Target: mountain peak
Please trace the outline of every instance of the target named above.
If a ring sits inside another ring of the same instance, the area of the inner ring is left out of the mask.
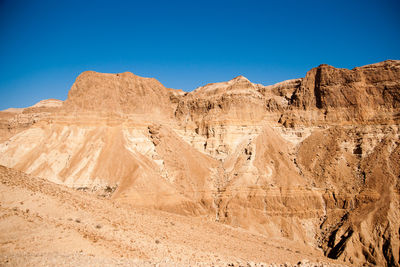
[[[238,76],[231,80],[232,81],[238,82],[239,81],[245,81],[250,82],[247,78],[241,75]]]
[[[65,103],[66,108],[98,112],[103,111],[121,113],[141,114],[148,113],[157,113],[168,114],[170,111],[168,96],[168,89],[163,86],[160,82],[153,78],[147,78],[136,75],[130,72],[120,73],[116,74],[100,73],[92,71],[86,71],[79,75],[68,94],[68,98]]]

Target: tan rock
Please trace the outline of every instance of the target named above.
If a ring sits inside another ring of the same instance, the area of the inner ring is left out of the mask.
[[[400,61],[390,60],[349,70],[322,65],[309,71],[305,78],[295,79],[268,86],[252,83],[242,75],[226,82],[209,84],[187,93],[165,87],[155,79],[139,77],[131,73],[107,74],[84,72],[77,79],[70,91],[66,101],[46,100],[28,108],[0,111],[0,164],[85,192],[96,192],[116,203],[200,217],[207,221],[216,221],[264,236],[302,244],[309,248],[318,249],[328,257],[359,265],[365,264],[399,266],[399,187]]]

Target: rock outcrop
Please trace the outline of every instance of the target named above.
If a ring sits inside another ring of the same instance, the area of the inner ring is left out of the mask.
[[[4,142],[9,138],[17,133],[27,129],[40,120],[46,117],[48,117],[60,110],[63,104],[63,101],[54,99],[49,99],[47,100],[43,100],[30,107],[24,108],[11,108],[1,111],[0,112],[0,142]]]
[[[309,120],[315,120],[319,123],[322,122],[342,124],[347,122],[350,124],[358,123],[373,124],[382,124],[399,123],[399,116],[398,112],[400,100],[398,78],[400,74],[400,61],[387,60],[383,62],[352,69],[338,69],[328,65],[324,64],[309,71],[297,89],[292,96],[292,105],[301,109],[315,112],[308,112],[308,116],[300,116],[300,118],[304,117]],[[316,113],[316,110],[321,111]],[[315,116],[313,119],[311,115]]]
[[[208,84],[189,93],[167,88],[154,79],[136,76],[131,73],[113,74],[85,72],[80,75],[72,87],[65,102],[47,101],[28,108],[0,112],[1,133],[0,146],[0,164],[76,188],[85,188],[94,192],[107,190],[113,200],[188,215],[197,215],[273,237],[300,242],[319,249],[328,257],[356,264],[399,266],[400,192],[400,61],[390,60],[349,70],[322,65],[309,71],[304,78],[295,79],[268,86],[252,83],[241,75],[227,82]]]
[[[118,74],[104,74],[91,71],[87,71],[79,75],[69,92],[68,97],[64,104],[64,108],[69,111],[82,111],[113,114],[119,115],[124,114],[146,114],[146,116],[157,116],[166,117],[171,116],[173,111],[169,101],[169,90],[154,78],[144,78],[133,74],[129,72]]]

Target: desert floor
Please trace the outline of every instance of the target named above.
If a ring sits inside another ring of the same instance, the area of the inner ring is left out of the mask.
[[[91,192],[84,192],[65,187],[0,166],[0,266],[272,266],[328,266],[341,266],[342,262],[332,261],[324,257],[320,251],[314,250],[308,246],[287,240],[275,240],[241,229],[214,222],[209,218],[183,216],[155,210],[143,209],[119,203]]]

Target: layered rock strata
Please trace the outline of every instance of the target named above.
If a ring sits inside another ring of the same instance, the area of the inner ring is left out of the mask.
[[[309,71],[304,78],[290,80],[268,86],[252,83],[242,75],[230,81],[205,85],[189,93],[167,88],[154,79],[140,77],[130,73],[112,74],[85,72],[80,75],[72,87],[65,102],[50,100],[26,109],[11,109],[0,112],[0,164],[76,188],[102,192],[107,189],[112,198],[118,201],[189,215],[196,215],[271,236],[304,242],[310,246],[320,248],[327,257],[338,258],[351,263],[399,266],[400,176],[400,61],[390,60],[349,70],[322,65]]]

